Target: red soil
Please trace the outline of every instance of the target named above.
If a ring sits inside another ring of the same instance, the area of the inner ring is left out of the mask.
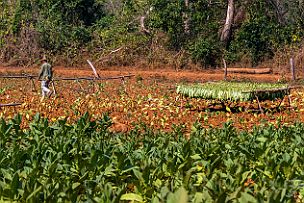
[[[223,71],[219,70],[183,71],[178,71],[170,69],[145,70],[131,67],[125,67],[123,68],[109,68],[106,70],[98,70],[99,75],[102,77],[125,75],[130,73],[135,75],[132,79],[127,82],[126,86],[122,86],[120,80],[110,81],[107,83],[100,83],[104,88],[85,81],[80,84],[73,82],[57,82],[57,89],[60,95],[55,99],[48,100],[40,103],[40,98],[39,91],[31,92],[27,80],[16,80],[0,79],[0,88],[8,87],[4,94],[0,95],[0,103],[19,102],[23,103],[22,107],[4,108],[0,109],[0,116],[7,118],[13,116],[16,112],[21,113],[26,117],[25,122],[29,122],[34,114],[38,112],[52,120],[64,117],[68,117],[70,121],[77,119],[76,110],[81,114],[87,111],[91,113],[96,118],[100,118],[102,113],[109,112],[114,124],[111,129],[114,131],[127,131],[133,128],[133,123],[145,122],[148,126],[169,131],[173,125],[185,125],[185,131],[189,132],[194,122],[200,122],[204,127],[215,126],[221,126],[227,121],[232,121],[238,129],[248,129],[257,124],[267,125],[270,123],[277,125],[282,124],[291,124],[297,121],[304,121],[304,105],[301,100],[304,100],[303,92],[296,92],[292,94],[293,103],[295,110],[289,109],[286,104],[288,100],[286,98],[283,107],[280,111],[273,108],[279,101],[274,102],[270,101],[264,103],[263,106],[271,110],[264,114],[251,112],[239,112],[233,113],[212,109],[208,112],[208,101],[204,100],[183,98],[175,93],[175,85],[179,82],[194,82],[217,81],[223,79]],[[275,82],[281,79],[281,75],[277,74],[254,75],[250,74],[228,74],[228,80],[247,80],[261,82]],[[54,67],[55,77],[81,77],[94,76],[90,68],[77,68]],[[0,75],[5,75],[20,74],[24,72],[36,75],[39,70],[39,67],[27,69],[16,67],[0,67]],[[38,82],[35,81],[37,89],[39,89]],[[243,106],[250,105],[245,103]]]

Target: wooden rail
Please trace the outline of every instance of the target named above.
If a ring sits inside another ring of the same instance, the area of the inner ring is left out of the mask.
[[[74,80],[78,81],[81,80],[97,81],[106,80],[111,80],[120,79],[129,78],[134,76],[136,75],[130,74],[128,75],[117,76],[109,77],[98,77],[100,78],[87,77],[71,78],[55,78],[52,80],[57,81],[62,81],[67,80],[65,81]]]
[[[26,76],[20,75],[22,76],[18,75],[15,75],[11,76],[1,75],[0,78],[9,79],[22,79],[23,78],[28,79],[38,77],[36,76]]]
[[[107,77],[90,77],[66,78],[54,78],[51,82],[51,83],[54,93],[55,96],[57,93],[55,86],[55,81],[77,81],[81,87],[83,90],[83,88],[79,82],[80,81],[89,81],[96,82],[104,80],[111,80],[120,79],[122,82],[122,84],[125,84],[125,79],[128,78],[135,76],[136,75],[130,74],[126,75],[117,76]],[[22,74],[24,75],[0,75],[0,78],[13,79],[27,79],[31,82],[32,90],[32,91],[36,91],[36,89],[34,81],[35,78],[38,78],[38,76],[34,75]]]
[[[9,104],[0,104],[0,107],[11,107],[23,105],[20,103],[11,103]]]
[[[96,78],[92,77],[88,77],[70,78],[54,78],[53,81],[64,81],[77,80],[75,81],[84,80],[94,81],[109,80],[122,79],[129,78],[135,76],[134,74],[131,74],[127,75],[118,76],[108,77],[102,77]],[[8,75],[0,75],[0,78],[11,79],[33,79],[38,77],[39,76],[29,75],[12,75],[14,76]]]

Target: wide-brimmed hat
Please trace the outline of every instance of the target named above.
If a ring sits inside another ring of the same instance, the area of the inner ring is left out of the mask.
[[[45,55],[44,55],[41,60],[42,61],[47,61],[47,59]]]

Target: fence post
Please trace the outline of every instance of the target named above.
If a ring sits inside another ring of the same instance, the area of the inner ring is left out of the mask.
[[[226,62],[224,58],[222,58],[222,59],[224,66],[224,80],[227,80],[227,66]]]
[[[290,65],[291,69],[292,79],[294,82],[296,80],[295,69],[294,59],[292,56],[290,59]]]

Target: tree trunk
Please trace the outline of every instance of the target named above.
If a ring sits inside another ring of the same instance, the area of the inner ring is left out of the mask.
[[[149,16],[150,12],[152,9],[152,7],[150,7],[148,11],[147,10],[146,14],[140,17],[140,26],[141,32],[142,32],[147,35],[150,35],[151,34],[150,30],[146,28],[145,23],[145,19]]]
[[[231,29],[233,21],[234,13],[234,0],[228,0],[228,3],[227,12],[225,24],[221,34],[221,41],[224,42],[225,46],[227,46],[229,41],[230,41]]]
[[[283,2],[280,0],[268,0],[268,2],[272,5],[275,10],[277,17],[278,20],[280,24],[285,24],[286,22],[285,15],[287,12],[287,11],[284,7]]]
[[[150,30],[148,30],[145,26],[145,20],[146,16],[141,16],[140,19],[140,25],[141,31],[147,35],[150,35]]]
[[[190,29],[189,20],[190,22],[188,14],[189,6],[189,0],[184,0],[185,4],[186,12],[183,12],[183,16],[184,30],[185,34],[188,34],[186,35],[190,34]]]

